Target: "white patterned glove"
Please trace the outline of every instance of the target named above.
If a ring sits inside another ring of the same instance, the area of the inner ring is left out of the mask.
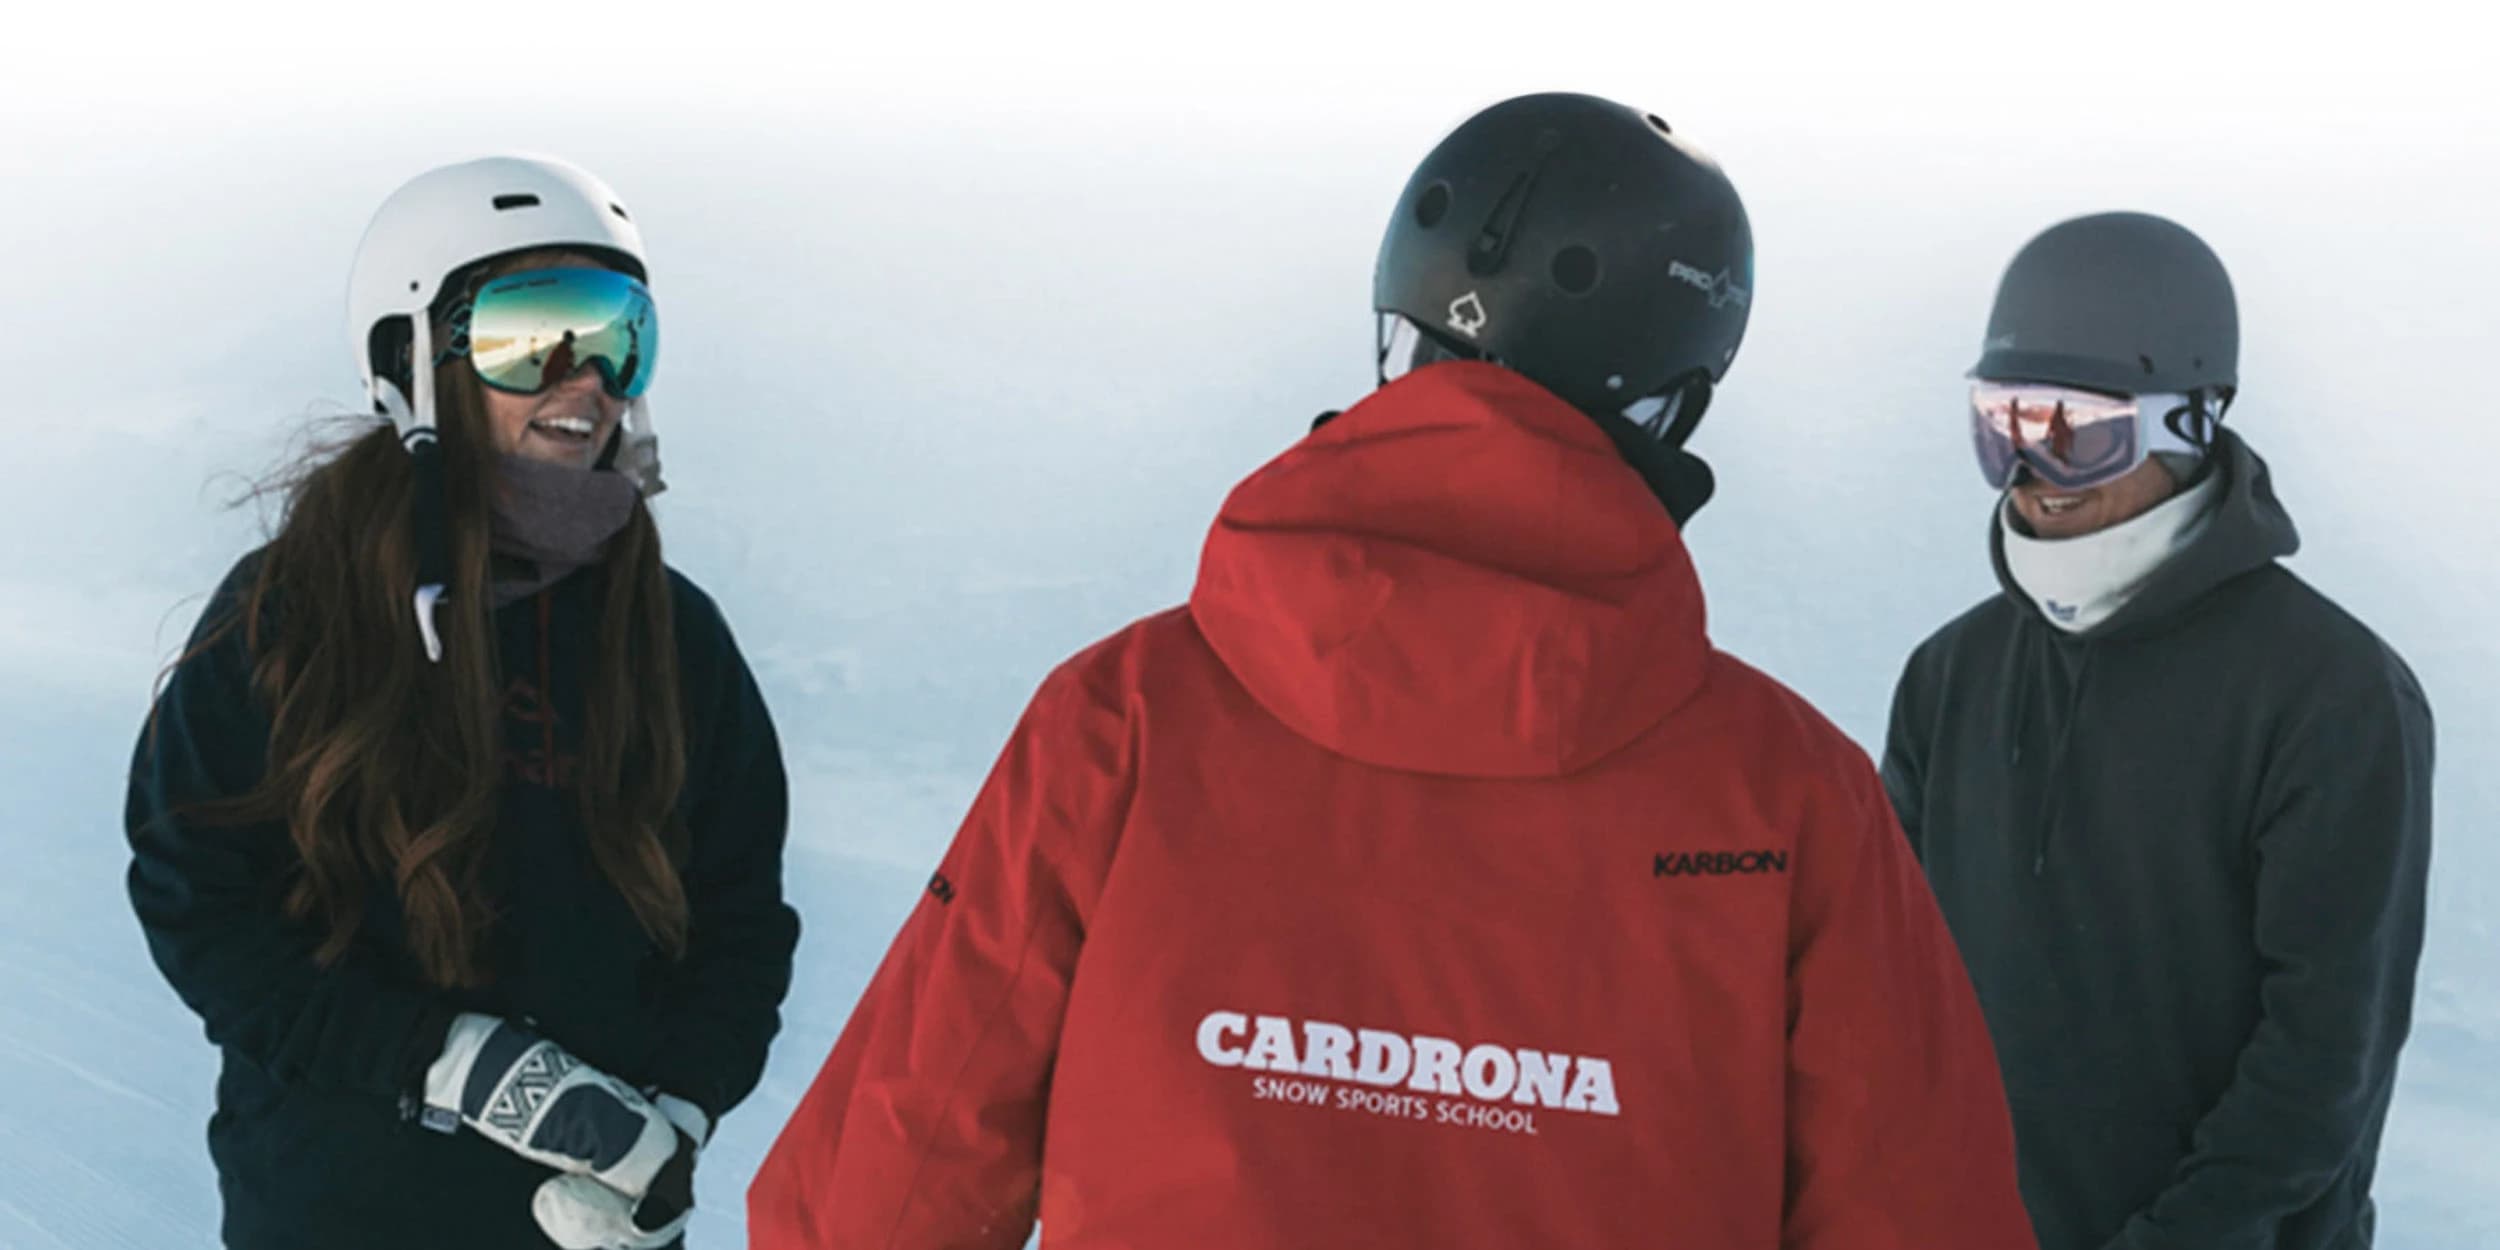
[[[639,1092],[529,1031],[490,1016],[468,1013],[455,1019],[442,1054],[426,1071],[425,1102],[438,1112],[453,1114],[489,1140],[522,1157],[566,1173],[584,1175],[638,1203],[648,1196],[681,1210],[690,1207],[694,1145],[683,1131]]]
[[[682,1235],[692,1213],[690,1206],[665,1219],[661,1211],[649,1210],[655,1199],[638,1202],[584,1175],[566,1174],[549,1179],[535,1192],[532,1214],[547,1237],[562,1250],[660,1250]],[[708,1141],[709,1119],[695,1104],[660,1093],[651,1102],[690,1139],[697,1150]]]

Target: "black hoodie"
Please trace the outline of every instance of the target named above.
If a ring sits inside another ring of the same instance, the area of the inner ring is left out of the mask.
[[[529,1203],[550,1172],[467,1131],[435,1133],[414,1117],[423,1078],[455,1013],[472,1010],[526,1022],[611,1075],[688,1099],[717,1119],[756,1085],[789,980],[797,918],[780,898],[787,795],[779,748],[761,696],[712,600],[671,570],[688,759],[681,805],[692,839],[680,871],[690,908],[689,951],[683,963],[666,960],[592,861],[567,781],[581,744],[585,678],[595,631],[595,576],[578,574],[494,614],[504,682],[505,772],[495,827],[497,924],[489,939],[492,984],[457,994],[429,989],[407,950],[395,890],[377,881],[360,938],[335,966],[315,966],[316,932],[283,919],[282,900],[296,858],[283,825],[213,826],[184,815],[198,800],[247,792],[264,774],[268,715],[250,688],[241,629],[174,669],[136,752],[127,808],[131,897],[157,964],[224,1054],[208,1143],[219,1174],[229,1250],[545,1249]],[[258,556],[240,564],[204,611],[192,647],[239,614]]]
[[[1988,1014],[2016,1123],[2023,1191],[2044,1250],[2349,1250],[2372,1243],[2374,1161],[2410,1016],[2430,853],[2433,720],[2412,672],[2366,627],[2276,563],[2299,545],[2261,459],[2227,430],[2213,452],[2223,494],[2205,527],[2111,619],[2078,636],[2052,627],[2008,573],[1999,531],[1991,541],[2003,591],[1943,628],[1913,654],[1897,690],[1883,772],[1894,805],[1924,864]]]

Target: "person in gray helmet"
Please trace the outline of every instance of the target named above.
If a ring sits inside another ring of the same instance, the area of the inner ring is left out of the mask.
[[[1969,419],[1985,480],[1998,491],[1989,548],[2002,589],[1918,646],[1896,691],[1882,774],[1959,945],[1990,1024],[2016,1124],[2021,1188],[2043,1250],[2349,1250],[2372,1243],[2374,1162],[2411,1013],[2431,842],[2432,715],[2411,671],[2370,629],[2282,566],[2299,542],[2264,461],[2223,419],[2238,392],[2236,299],[2221,261],[2192,232],[2159,217],[2117,212],[2058,224],[2024,246],[2004,275],[1972,382]]]

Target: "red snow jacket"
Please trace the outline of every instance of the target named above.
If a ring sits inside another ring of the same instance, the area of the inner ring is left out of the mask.
[[[1868,759],[1797,696],[1709,645],[1699,584],[1673,522],[1596,425],[1532,383],[1489,364],[1429,366],[1381,390],[1246,480],[1222,509],[1189,605],[1142,621],[1067,662],[1042,685],[938,871],[749,1192],[749,1232],[756,1250],[1017,1250],[1038,1220],[1050,1250],[1674,1246],[1684,1250],[2030,1250],[1997,1068],[1968,981]]]

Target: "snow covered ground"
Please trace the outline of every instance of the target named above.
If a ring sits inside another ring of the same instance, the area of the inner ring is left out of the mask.
[[[788,877],[807,924],[787,1027],[763,1086],[707,1154],[695,1245],[737,1245],[741,1189],[813,1071],[1032,686],[1065,653],[1186,593],[1199,537],[1227,485],[1366,385],[1370,250],[1405,167],[1478,92],[1291,129],[1139,127],[1116,155],[1090,138],[968,123],[907,139],[864,124],[724,145],[694,126],[554,125],[531,144],[568,153],[622,186],[652,239],[670,338],[655,400],[673,487],[661,511],[673,559],[716,592],[759,670],[790,749],[796,813]],[[2500,656],[2489,623],[2500,608],[2486,491],[2500,433],[2457,387],[2492,341],[2500,248],[2450,170],[2495,167],[2489,136],[2409,142],[2330,134],[2338,178],[2311,177],[2312,147],[2279,132],[2219,172],[2190,133],[2150,149],[2110,132],[1992,164],[1981,194],[1960,175],[1973,150],[1893,144],[1881,120],[1760,121],[1726,108],[1677,123],[1719,150],[1751,203],[1762,256],[1753,336],[1698,446],[1719,466],[1723,494],[1693,529],[1719,641],[1812,696],[1871,748],[1907,648],[1991,587],[1980,536],[1988,500],[1972,469],[1956,403],[1998,269],[2025,236],[2066,214],[2122,206],[2168,212],[2204,232],[2233,267],[2250,323],[2239,424],[2268,457],[2309,545],[2294,566],[2378,627],[2413,662],[2439,713],[2441,761],[2432,943],[2379,1185],[2384,1250],[2500,1248],[2500,780]],[[308,401],[350,391],[336,319],[347,259],[370,206],[401,176],[512,138],[480,123],[392,133],[342,122],[243,140],[95,151],[30,135],[6,151],[62,193],[0,198],[0,373],[13,387],[0,483],[0,1019],[0,1248],[120,1250],[213,1243],[217,1200],[202,1141],[215,1055],[149,962],[121,891],[120,777],[156,670],[256,520],[218,507],[306,421]],[[112,211],[178,185],[181,229],[132,230]],[[2390,202],[2408,206],[2404,232],[2347,229]]]

